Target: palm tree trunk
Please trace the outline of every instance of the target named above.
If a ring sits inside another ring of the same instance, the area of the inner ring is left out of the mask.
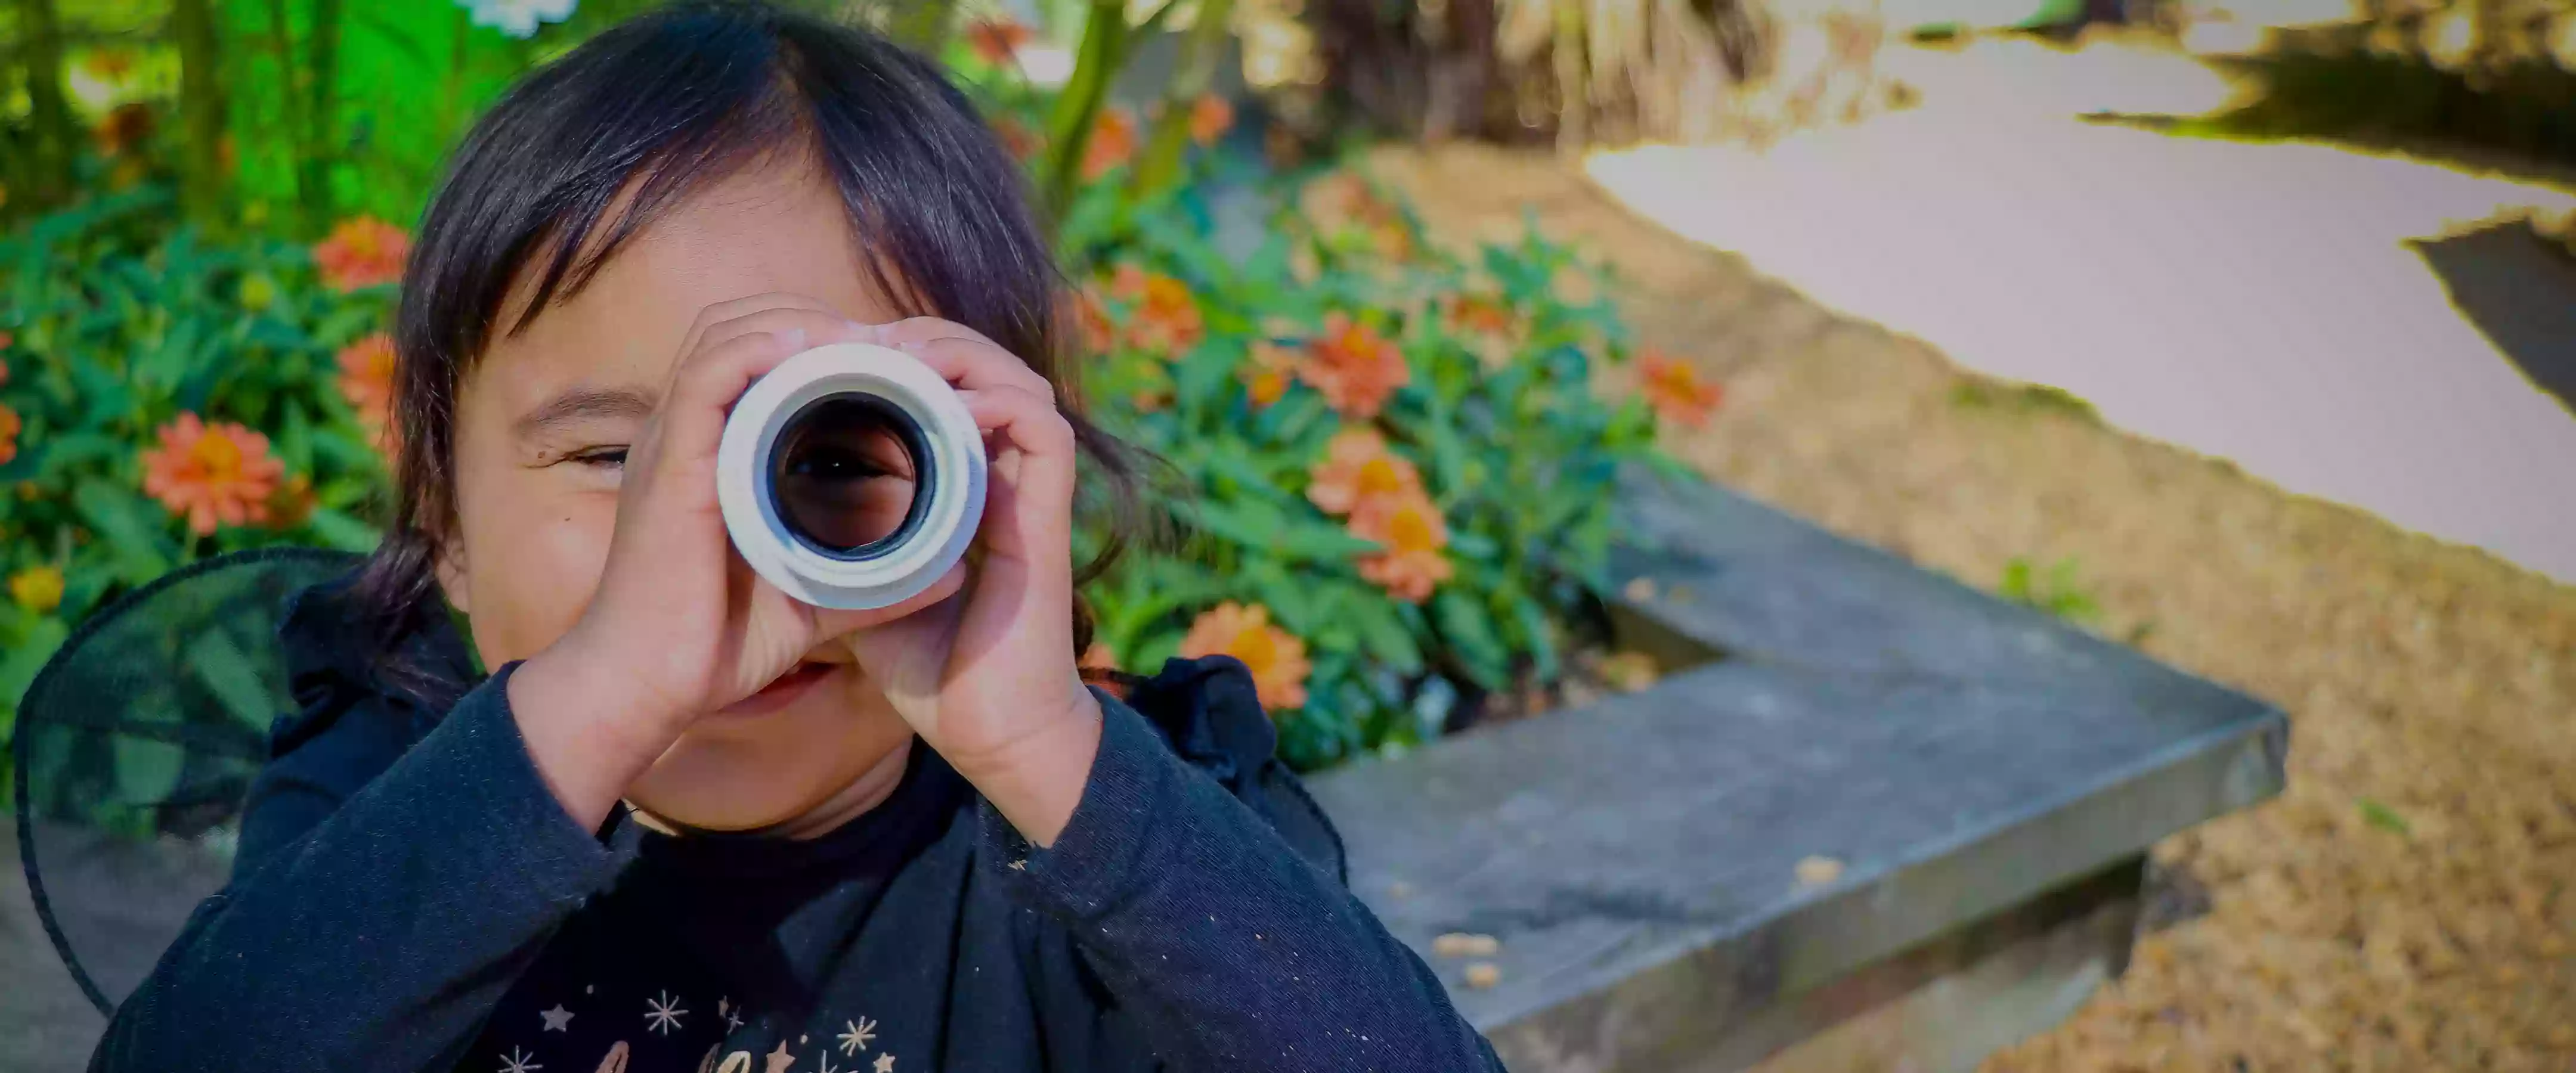
[[[171,25],[181,58],[181,91],[178,104],[184,125],[183,196],[189,214],[202,222],[214,222],[219,216],[225,178],[222,153],[226,121],[226,108],[220,76],[220,46],[208,0],[175,0]]]
[[[298,193],[307,228],[316,234],[329,227],[334,203],[329,186],[331,167],[337,155],[336,78],[341,10],[340,0],[313,0],[314,27],[308,50],[305,115],[311,127],[307,138],[308,151],[299,162]]]
[[[72,165],[76,152],[77,131],[64,92],[63,41],[53,0],[19,0],[19,22],[25,41],[22,52],[30,105],[33,140],[28,157],[29,172],[22,178],[30,202],[39,207],[57,204],[69,196],[72,188]]]

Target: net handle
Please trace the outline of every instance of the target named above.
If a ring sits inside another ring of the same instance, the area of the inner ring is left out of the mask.
[[[53,910],[39,870],[35,845],[30,787],[30,749],[25,716],[66,658],[107,623],[164,590],[208,572],[273,560],[301,560],[353,564],[359,558],[349,553],[316,548],[278,546],[232,553],[201,561],[155,579],[89,615],[48,660],[19,700],[19,721],[10,745],[14,773],[12,797],[20,858],[32,908],[64,966],[84,995],[105,1016],[112,1017],[116,1007],[79,961]]]

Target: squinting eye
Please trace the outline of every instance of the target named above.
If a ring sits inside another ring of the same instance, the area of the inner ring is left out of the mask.
[[[628,453],[628,447],[621,447],[594,449],[569,456],[568,460],[587,466],[622,468]]]

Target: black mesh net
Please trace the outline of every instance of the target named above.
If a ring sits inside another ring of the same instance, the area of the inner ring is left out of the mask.
[[[104,1012],[139,983],[202,899],[219,889],[228,875],[243,796],[262,763],[271,722],[292,707],[277,633],[293,593],[351,570],[357,559],[344,553],[276,547],[219,557],[167,575],[93,615],[47,663],[21,701],[12,743],[19,850],[38,915],[76,981]]]

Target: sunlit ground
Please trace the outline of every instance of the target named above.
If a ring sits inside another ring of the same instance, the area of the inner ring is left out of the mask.
[[[1587,165],[1595,180],[1636,210],[1681,234],[1732,251],[1823,303],[1927,340],[1969,369],[2061,387],[2091,401],[2112,424],[2234,462],[2286,489],[2351,504],[2442,539],[2477,545],[2530,568],[2576,582],[2576,417],[2530,383],[2461,313],[2410,241],[2454,234],[2524,206],[2570,204],[2562,191],[2317,145],[2269,145],[2179,138],[2078,120],[2086,112],[2200,114],[2225,104],[2230,87],[2189,57],[2104,45],[2073,55],[2022,42],[1994,41],[1958,53],[1902,49],[1889,60],[1925,93],[1921,107],[1852,127],[1797,136],[1760,155],[1736,148],[1653,148],[1597,155]]]

